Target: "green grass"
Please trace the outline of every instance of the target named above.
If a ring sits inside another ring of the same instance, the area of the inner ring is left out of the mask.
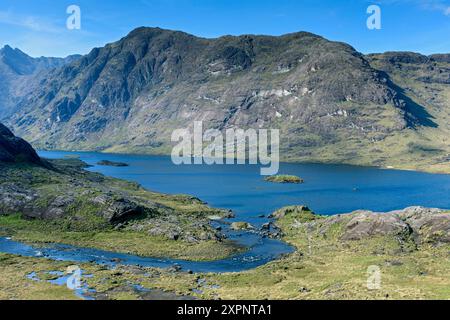
[[[285,235],[284,240],[295,246],[298,250],[294,254],[251,271],[240,273],[213,275],[207,277],[210,282],[217,284],[221,288],[207,291],[210,296],[218,296],[222,299],[377,299],[450,299],[450,277],[447,271],[450,267],[448,256],[450,244],[438,247],[424,246],[417,250],[408,247],[401,249],[397,240],[390,237],[376,237],[364,240],[344,242],[339,240],[342,233],[342,224],[337,223],[327,230],[310,231],[305,224],[300,226],[293,222],[298,218],[288,214],[278,222]],[[373,291],[367,288],[367,268],[374,265],[380,267],[382,276],[381,289]],[[390,265],[388,261],[396,261],[396,265]],[[320,217],[315,223],[320,223]]]
[[[88,285],[101,293],[107,293],[110,299],[139,299],[139,294],[130,289],[131,284],[138,284],[149,289],[158,289],[184,295],[191,295],[203,299],[331,299],[335,300],[358,299],[397,299],[450,299],[450,278],[448,272],[450,265],[448,257],[450,245],[434,246],[425,245],[416,250],[400,244],[396,238],[382,236],[356,241],[340,241],[345,221],[333,224],[327,229],[321,228],[322,217],[311,218],[311,212],[303,211],[287,214],[277,222],[285,234],[284,240],[296,247],[295,253],[256,269],[244,272],[220,274],[199,274],[175,273],[159,269],[121,266],[111,269],[91,264],[83,264],[81,268],[94,277],[87,279]],[[0,298],[32,299],[37,292],[47,299],[56,299],[62,290],[62,298],[70,298],[70,294],[62,288],[42,283],[35,283],[25,277],[29,272],[37,271],[41,278],[45,278],[45,272],[53,270],[65,271],[66,263],[30,258],[24,258],[0,254],[0,270],[4,276],[0,280]],[[369,266],[378,266],[381,271],[381,290],[371,290],[367,288],[367,270]],[[298,219],[316,224],[320,227],[311,229],[305,224],[297,224]],[[10,217],[3,221],[5,225],[17,223]],[[205,279],[206,285],[199,285],[199,279]],[[201,290],[203,293],[193,293],[193,289]],[[29,227],[21,221],[22,227]]]
[[[176,241],[162,236],[153,236],[148,233],[151,228],[158,227],[168,230],[179,227],[186,234],[200,238],[205,231],[215,232],[209,224],[209,216],[223,217],[227,215],[226,211],[209,207],[197,198],[184,195],[168,195],[149,191],[134,183],[106,177],[102,175],[85,171],[81,168],[85,165],[77,159],[51,161],[56,171],[40,167],[20,164],[16,165],[4,166],[0,174],[0,183],[13,183],[18,186],[23,186],[37,195],[32,204],[36,211],[45,212],[51,203],[59,196],[73,195],[73,203],[67,206],[59,216],[49,219],[24,219],[23,213],[6,211],[0,218],[0,234],[11,236],[18,240],[34,243],[61,243],[134,254],[144,256],[176,258],[191,260],[215,260],[223,258],[243,250],[230,241],[208,240],[187,241],[183,239]],[[119,229],[104,217],[103,213],[108,209],[109,204],[100,204],[92,201],[96,196],[107,194],[113,199],[126,199],[150,209],[146,215],[129,220]]]
[[[32,272],[39,274],[45,271],[49,272],[58,270],[65,271],[69,263],[65,262],[59,262],[41,259],[24,258],[6,254],[0,253],[0,271],[2,275],[0,278],[0,300],[79,300],[72,291],[65,287],[54,285],[44,281],[40,282],[29,279],[26,276]]]
[[[238,252],[240,249],[230,242],[202,241],[198,243],[189,243],[182,241],[174,241],[159,237],[150,236],[146,234],[138,232],[116,231],[111,230],[107,231],[65,231],[64,225],[60,225],[60,221],[38,221],[40,220],[29,221],[22,219],[19,214],[9,216],[0,216],[0,235],[7,236],[13,236],[14,240],[21,241],[37,245],[43,245],[47,243],[60,243],[84,247],[96,248],[109,251],[118,252],[150,257],[171,258],[182,259],[196,261],[209,261],[222,259]]]

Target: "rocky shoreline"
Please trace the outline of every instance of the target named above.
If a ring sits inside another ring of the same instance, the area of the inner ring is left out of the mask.
[[[271,216],[278,220],[283,220],[283,226],[291,228],[300,227],[304,224],[308,229],[313,230],[321,234],[326,234],[330,229],[340,225],[342,234],[339,239],[342,241],[356,241],[378,236],[395,237],[400,241],[410,241],[417,246],[425,244],[441,245],[450,243],[450,212],[445,210],[434,208],[412,207],[401,210],[389,212],[376,212],[360,210],[352,213],[336,215],[329,217],[316,215],[308,208],[304,206],[293,206],[279,209]],[[291,224],[286,224],[288,220]]]

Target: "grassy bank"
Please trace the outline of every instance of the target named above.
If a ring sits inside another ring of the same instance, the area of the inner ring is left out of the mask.
[[[39,282],[29,279],[28,275],[33,272],[40,273],[44,271],[48,272],[58,270],[65,270],[69,264],[66,262],[57,262],[43,259],[31,258],[26,258],[0,253],[0,271],[2,275],[0,278],[0,300],[78,300],[74,293],[66,287],[54,285],[47,282]]]
[[[402,243],[397,238],[389,236],[381,236],[355,241],[341,241],[344,223],[336,223],[326,230],[322,229],[312,230],[304,222],[314,219],[322,219],[306,212],[303,217],[284,216],[277,223],[285,234],[284,240],[297,247],[297,252],[285,258],[254,270],[242,273],[207,276],[208,280],[215,283],[221,287],[208,293],[212,295],[217,295],[224,299],[450,299],[450,262],[449,255],[450,245],[423,245],[416,249],[412,243]],[[377,266],[381,272],[381,288],[377,290],[369,290],[367,286],[368,270],[369,266]]]
[[[202,286],[197,283],[199,276],[185,273],[181,274],[163,270],[133,266],[121,266],[111,269],[93,264],[86,263],[77,265],[82,271],[81,285],[95,291],[86,295],[99,300],[152,300],[161,298],[170,299],[177,299],[186,295],[201,298],[201,294],[194,293],[193,290]],[[67,270],[74,264],[69,262],[61,262],[40,258],[23,257],[0,253],[0,271],[3,275],[0,279],[0,300],[77,300],[82,299],[64,285],[51,284],[48,282],[61,277],[55,273],[67,274]],[[143,290],[137,290],[135,285],[139,285]],[[31,274],[35,275],[35,279],[30,279]]]
[[[109,251],[124,253],[148,257],[180,259],[194,261],[207,261],[223,259],[238,252],[239,248],[229,242],[203,241],[196,243],[189,243],[181,241],[168,240],[167,238],[150,236],[139,232],[124,231],[122,232],[112,230],[110,231],[86,231],[82,232],[68,231],[62,231],[54,226],[56,224],[39,221],[28,221],[21,219],[19,215],[0,217],[0,236],[12,236],[14,240],[29,243],[33,245],[44,245],[50,243],[60,243],[89,248],[94,248]]]
[[[194,274],[134,266],[121,266],[111,269],[91,264],[84,264],[80,267],[93,277],[85,279],[90,287],[96,290],[96,298],[121,299],[148,299],[142,292],[137,292],[132,285],[138,285],[150,290],[158,290],[179,295],[187,295],[201,299],[330,299],[334,300],[357,299],[450,299],[450,261],[449,256],[450,244],[425,244],[417,246],[411,241],[400,241],[398,237],[386,236],[376,236],[354,241],[343,241],[342,237],[348,220],[339,217],[325,218],[314,215],[308,211],[297,213],[280,216],[277,222],[285,234],[284,240],[295,246],[298,251],[286,257],[250,271],[236,273],[216,274]],[[3,297],[12,298],[29,299],[40,290],[48,299],[70,298],[70,294],[63,288],[36,283],[25,277],[29,273],[35,271],[44,280],[48,271],[55,270],[64,271],[68,264],[34,258],[25,258],[0,254],[0,270],[5,276],[1,280],[1,285]],[[368,269],[371,265],[378,267],[381,273],[380,289],[371,290],[367,287]],[[311,228],[311,221],[319,228]]]

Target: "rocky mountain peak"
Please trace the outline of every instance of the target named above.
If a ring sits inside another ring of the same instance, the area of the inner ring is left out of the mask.
[[[33,58],[17,48],[13,48],[9,45],[5,45],[0,51],[0,63],[7,67],[12,72],[20,76],[26,75],[30,75],[47,69],[56,68],[68,63],[72,62],[81,57],[80,55],[71,55],[65,58],[43,57]]]
[[[10,70],[19,75],[31,74],[35,71],[35,67],[33,63],[33,58],[32,58],[23,52],[19,49],[14,49],[7,44],[5,47],[1,49],[0,56],[1,62],[7,66]]]
[[[4,55],[8,53],[14,52],[14,50],[11,46],[7,45],[3,45],[5,46],[1,48],[0,51],[0,55]]]

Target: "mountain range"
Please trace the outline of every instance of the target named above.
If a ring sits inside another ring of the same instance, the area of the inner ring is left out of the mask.
[[[305,31],[276,37],[251,35],[221,37],[216,39],[199,38],[182,32],[151,28],[138,28],[118,41],[93,50],[85,56],[73,56],[63,59],[29,57],[19,50],[6,47],[0,51],[0,120],[38,148],[47,149],[164,154],[170,153],[172,130],[180,128],[191,128],[195,121],[203,121],[205,127],[223,130],[230,128],[281,129],[281,159],[288,161],[304,161],[386,166],[450,173],[450,54],[428,55],[406,52],[392,52],[364,55],[345,43],[334,42]]]
[[[7,45],[0,49],[0,118],[5,118],[15,111],[15,107],[18,99],[19,99],[28,92],[28,86],[30,82],[36,82],[38,78],[49,70],[60,67],[79,58],[81,55],[74,55],[63,58],[53,58],[45,57],[33,58],[18,49],[14,49]]]

